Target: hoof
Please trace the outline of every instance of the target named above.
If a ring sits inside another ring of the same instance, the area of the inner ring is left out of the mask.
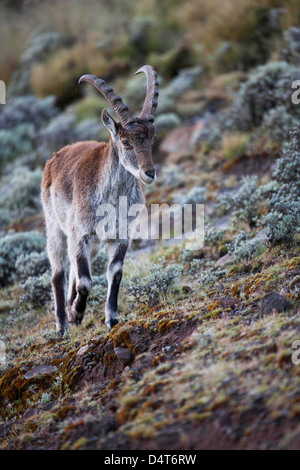
[[[68,323],[71,324],[80,325],[82,322],[84,314],[82,313],[77,312],[73,306],[69,306],[67,309],[67,313]]]
[[[68,327],[69,326],[65,325],[63,326],[58,329],[56,334],[57,334],[58,339],[62,339],[68,332]]]
[[[110,322],[107,322],[108,327],[111,329],[116,325],[118,324],[118,319],[112,319],[110,320],[108,321]]]

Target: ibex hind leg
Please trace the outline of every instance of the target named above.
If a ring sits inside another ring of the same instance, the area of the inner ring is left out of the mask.
[[[70,268],[68,284],[68,290],[67,311],[68,321],[71,322],[72,320],[69,313],[72,307],[74,301],[77,295],[76,284],[76,279],[74,271],[71,264]]]
[[[66,271],[68,262],[66,237],[58,225],[52,225],[51,229],[47,229],[47,249],[52,271],[52,286],[55,306],[56,326],[57,332],[61,337],[68,328],[65,304],[66,302]]]
[[[118,323],[118,296],[120,284],[122,279],[123,269],[123,264],[124,260],[129,244],[128,240],[122,240],[120,241],[108,242],[109,250],[109,261],[107,271],[108,288],[106,305],[105,306],[105,321],[107,325],[111,328]]]
[[[90,267],[90,251],[88,246],[85,242],[73,243],[71,240],[68,244],[69,257],[71,262],[71,267],[69,285],[68,312],[68,321],[77,324],[81,324],[86,308],[88,296],[92,288],[92,281]]]

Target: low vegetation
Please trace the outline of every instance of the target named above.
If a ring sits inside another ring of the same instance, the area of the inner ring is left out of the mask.
[[[0,39],[7,46],[0,51],[0,79],[9,80],[7,104],[0,109],[0,338],[6,345],[6,363],[0,365],[0,449],[75,449],[299,449],[299,363],[295,344],[300,338],[300,217],[300,173],[299,106],[291,103],[292,81],[300,79],[300,2],[212,0],[128,2],[89,1],[83,15],[82,2],[64,0],[65,9],[35,0],[2,2],[0,18]],[[109,332],[104,323],[107,253],[102,248],[93,265],[93,287],[84,321],[58,341],[55,331],[50,268],[45,246],[44,225],[39,195],[43,166],[52,153],[72,142],[88,139],[107,140],[109,136],[100,121],[101,110],[108,104],[90,88],[77,88],[78,77],[83,73],[100,74],[136,111],[144,98],[144,83],[133,73],[144,63],[152,63],[159,72],[160,92],[153,157],[158,169],[156,182],[145,189],[148,204],[205,204],[205,240],[202,250],[187,250],[182,240],[135,241],[125,260],[124,274],[119,297],[120,323]],[[16,21],[24,26],[14,35]]]

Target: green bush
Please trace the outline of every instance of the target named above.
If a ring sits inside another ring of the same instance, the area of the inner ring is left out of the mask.
[[[276,162],[276,167],[273,176],[277,184],[277,189],[273,191],[269,199],[269,213],[265,218],[265,222],[269,230],[268,236],[271,243],[275,244],[283,242],[291,242],[297,233],[300,233],[300,137],[300,126],[298,125],[291,133],[291,140],[283,146],[282,156]]]
[[[179,193],[175,195],[174,200],[174,202],[182,205],[187,204],[201,204],[205,202],[206,198],[206,191],[205,187],[194,187],[186,194]]]
[[[4,286],[13,281],[16,273],[16,262],[19,256],[23,254],[28,254],[34,251],[34,252],[41,253],[45,248],[45,240],[43,236],[36,232],[21,232],[17,233],[10,233],[0,238],[0,285]]]
[[[160,294],[166,294],[174,288],[176,282],[182,271],[182,267],[179,265],[166,265],[164,268],[162,265],[154,264],[149,268],[149,274],[143,278],[134,276],[128,284],[127,282],[127,289],[128,293],[141,303],[147,303],[152,306],[158,303]]]
[[[258,209],[261,196],[258,187],[257,177],[249,177],[247,176],[242,178],[242,185],[237,189],[225,194],[220,197],[219,206],[227,211],[231,211],[233,217],[233,221],[238,224],[241,222],[247,223],[251,226],[255,226],[258,220]]]
[[[27,254],[22,254],[17,258],[16,263],[16,272],[15,276],[18,281],[26,281],[30,277],[34,277],[39,276],[45,273],[50,270],[50,264],[46,252],[42,251],[43,252],[34,252]]]
[[[52,294],[52,290],[51,277],[50,273],[45,273],[39,276],[30,277],[24,282],[20,284],[25,292],[21,298],[21,302],[30,303],[34,307],[43,307],[47,302],[51,300]]]
[[[9,211],[11,218],[16,217],[24,217],[39,212],[41,209],[40,196],[40,185],[42,177],[42,171],[38,168],[32,171],[28,168],[18,166],[14,171],[7,176],[3,178],[0,188],[0,207]]]

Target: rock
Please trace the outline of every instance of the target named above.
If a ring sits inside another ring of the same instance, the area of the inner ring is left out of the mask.
[[[280,313],[287,310],[291,309],[291,305],[289,301],[285,297],[281,295],[276,292],[273,292],[268,294],[262,299],[261,306],[261,315],[267,315],[274,312]]]
[[[169,154],[165,162],[166,162],[167,165],[173,165],[184,164],[188,162],[194,162],[195,160],[195,156],[191,153],[184,152],[182,153],[175,153]]]
[[[28,380],[38,375],[49,374],[54,372],[57,371],[57,367],[56,366],[48,365],[40,365],[36,367],[35,367],[29,371],[24,375],[24,378]]]
[[[151,367],[154,358],[153,354],[148,353],[144,353],[140,355],[139,355],[136,360],[135,366],[143,369],[147,369]]]
[[[262,242],[262,244],[268,244],[269,239],[268,238],[268,228],[264,228],[255,235],[254,240],[257,240]]]
[[[82,355],[87,351],[89,347],[88,345],[86,345],[82,346],[79,350],[78,349],[77,356],[81,356]]]
[[[129,365],[133,362],[134,358],[134,356],[130,350],[131,349],[120,347],[115,347],[114,350],[115,353],[118,358],[118,360],[124,364],[125,366]]]
[[[190,286],[184,285],[182,288],[183,292],[186,293],[190,293],[192,290]]]
[[[204,125],[204,120],[198,120],[194,125],[188,126],[182,126],[170,132],[164,139],[160,144],[159,151],[163,154],[167,155],[172,154],[176,154],[191,153],[193,150],[194,135],[199,133],[201,128],[202,130]]]
[[[235,261],[235,257],[233,255],[227,254],[219,258],[215,264],[216,267],[220,267],[228,265],[234,262]]]
[[[26,420],[31,417],[35,415],[36,413],[37,415],[38,410],[35,408],[30,407],[30,408],[27,409],[23,415],[23,418]]]
[[[106,345],[104,347],[104,351],[108,353],[109,354],[111,354],[113,352],[114,348],[114,344],[111,340],[108,344],[107,342]]]
[[[227,230],[229,227],[231,221],[231,217],[227,215],[223,216],[214,221],[212,225],[218,230]]]

